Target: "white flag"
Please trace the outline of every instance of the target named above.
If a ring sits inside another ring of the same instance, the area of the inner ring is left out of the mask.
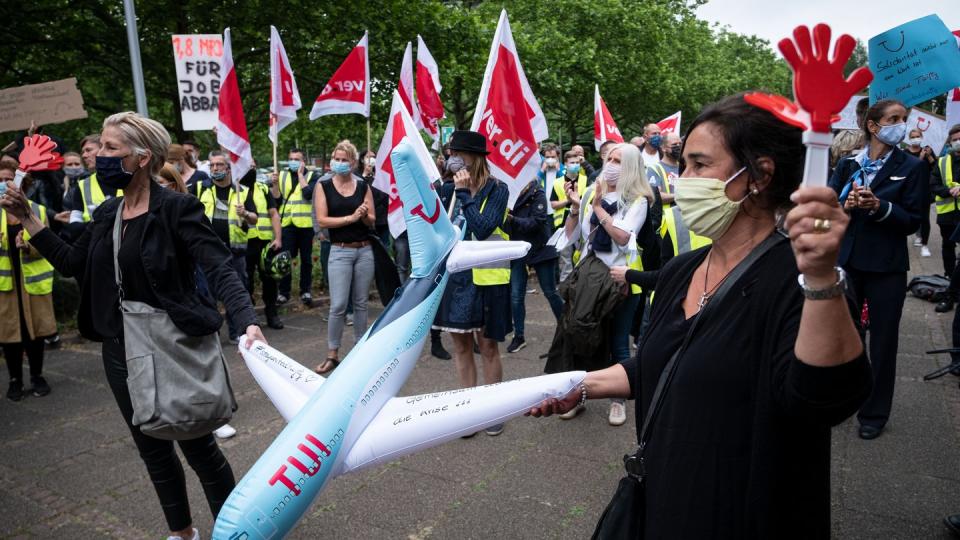
[[[296,114],[302,105],[291,67],[278,32],[275,27],[271,26],[270,52],[271,56],[270,126],[269,138],[276,145],[278,132],[291,123],[296,120]]]

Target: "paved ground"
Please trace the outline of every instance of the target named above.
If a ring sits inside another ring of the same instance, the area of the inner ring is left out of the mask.
[[[619,458],[635,441],[632,403],[627,406],[631,421],[619,428],[607,426],[605,404],[596,403],[574,421],[521,419],[510,422],[502,436],[459,440],[373,470],[334,480],[292,534],[296,538],[587,538],[621,475]],[[28,398],[17,404],[0,398],[0,538],[162,538],[166,528],[154,492],[105,383],[97,344],[75,343],[48,355],[46,375],[54,390],[47,398]],[[851,420],[835,429],[833,470],[834,536],[838,538],[947,538],[940,518],[960,510],[957,494],[960,483],[960,392],[954,377],[923,383],[920,376],[945,363],[945,359],[925,357],[922,351],[947,344],[951,315],[935,315],[930,304],[908,297],[901,333],[898,383],[893,416],[885,435],[873,442],[858,440]],[[233,422],[240,434],[222,445],[238,476],[247,470],[284,425],[281,419],[237,358],[231,367],[240,408]],[[527,349],[504,357],[505,378],[539,375],[553,329],[552,318],[541,294],[528,295]],[[309,366],[325,351],[326,327],[320,316],[324,309],[286,314],[286,330],[266,332],[271,344]],[[402,391],[404,395],[456,387],[453,365],[425,354]],[[195,476],[186,471],[196,524],[207,535],[213,524]],[[912,260],[916,272],[939,272],[939,257]],[[931,240],[931,248],[938,253],[938,240]]]

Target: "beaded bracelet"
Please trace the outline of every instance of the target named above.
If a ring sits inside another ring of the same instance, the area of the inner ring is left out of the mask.
[[[583,407],[587,399],[587,389],[584,383],[580,383],[579,385],[581,396],[579,402],[577,403],[577,407]]]

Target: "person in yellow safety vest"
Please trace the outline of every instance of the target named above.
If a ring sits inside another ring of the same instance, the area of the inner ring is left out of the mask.
[[[0,322],[0,340],[10,379],[6,398],[17,402],[24,396],[22,358],[25,352],[28,359],[32,387],[29,391],[36,396],[44,396],[50,393],[50,388],[42,374],[44,354],[44,338],[55,335],[57,330],[52,297],[54,274],[53,267],[29,243],[30,235],[13,215],[3,210],[0,214]],[[6,182],[14,180],[15,166],[3,162],[0,166],[0,180],[6,188]],[[48,219],[45,207],[31,201],[30,205],[35,215],[47,225]],[[29,175],[23,181],[22,188],[27,189],[32,181]]]
[[[949,129],[948,137],[949,152],[937,160],[937,166],[931,171],[930,180],[930,192],[935,195],[936,221],[941,234],[941,248],[944,267],[944,275],[951,276],[956,266],[956,244],[951,237],[954,231],[960,223],[960,123]]]
[[[246,263],[247,233],[250,227],[256,227],[258,220],[257,208],[252,199],[247,197],[248,189],[240,186],[239,192],[233,185],[230,167],[226,154],[216,150],[210,154],[211,175],[214,185],[202,190],[199,198],[204,207],[205,213],[218,237],[230,248],[232,254],[231,265],[243,282],[246,282]],[[234,320],[228,315],[227,319],[229,336],[232,343],[236,343],[243,329],[237,327]],[[213,284],[209,283],[213,298],[220,297]]]
[[[267,185],[256,180],[256,173],[246,175],[241,184],[248,189],[245,205],[252,202],[256,209],[257,221],[255,225],[249,227],[247,231],[246,265],[247,279],[245,283],[249,292],[253,295],[255,284],[255,275],[259,272],[262,285],[262,297],[265,307],[264,313],[269,327],[275,329],[285,328],[277,313],[277,283],[260,264],[261,253],[268,244],[273,252],[281,249],[281,224],[276,202]]]
[[[565,174],[555,180],[550,193],[550,205],[553,212],[554,224],[554,229],[562,227],[568,214],[572,202],[566,195],[567,189],[575,186],[577,195],[582,197],[586,190],[589,183],[587,171],[584,169],[582,157],[572,149],[564,154]],[[569,245],[558,252],[559,282],[565,280],[575,265],[573,245]]]
[[[580,244],[583,258],[591,254],[610,268],[625,266],[642,271],[642,260],[637,249],[636,236],[648,218],[648,209],[656,200],[653,190],[647,180],[640,151],[634,144],[622,143],[611,148],[600,176],[588,189],[581,201],[572,188],[566,194],[573,202],[565,226],[566,240]],[[627,359],[630,355],[629,341],[634,315],[642,295],[639,287],[630,286],[629,291],[610,316],[609,334],[610,352],[609,366]],[[618,426],[626,422],[626,413],[623,399],[611,400],[608,421],[611,425]],[[570,419],[583,408],[575,407],[566,414]],[[578,298],[574,302],[594,302],[591,298]],[[581,312],[582,306],[570,306],[574,312]]]
[[[646,175],[651,186],[659,190],[665,211],[673,205],[674,198],[673,191],[673,181],[679,177],[679,161],[681,156],[682,142],[680,136],[670,130],[663,137],[663,142],[661,146],[663,153],[661,161],[646,168]]]
[[[502,370],[499,345],[512,330],[510,299],[510,261],[505,261],[494,268],[479,268],[451,274],[434,323],[436,329],[450,332],[454,343],[454,354],[460,385],[464,388],[477,386],[477,373],[473,352],[476,337],[482,359],[485,384],[493,384],[502,381]],[[507,185],[490,175],[487,159],[487,138],[475,131],[458,130],[454,132],[449,143],[450,156],[447,162],[447,170],[453,173],[453,182],[445,183],[441,189],[442,208],[448,208],[455,198],[454,216],[463,216],[466,236],[471,240],[498,241],[510,239],[500,227],[505,219],[510,195]],[[486,428],[485,432],[491,436],[499,435],[503,429],[503,423]]]
[[[292,258],[300,257],[299,274],[300,300],[307,307],[312,307],[312,283],[314,224],[312,203],[315,186],[319,175],[306,170],[304,152],[299,149],[292,149],[288,154],[287,166],[278,174],[271,174],[271,192],[278,202],[282,229],[282,249],[290,252]],[[290,299],[292,291],[292,275],[288,275],[280,281],[278,303],[283,304]]]

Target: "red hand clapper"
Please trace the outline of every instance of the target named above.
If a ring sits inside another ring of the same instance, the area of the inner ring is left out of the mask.
[[[24,139],[24,148],[21,152],[18,159],[19,163],[19,170],[26,172],[44,170],[48,170],[48,163],[58,159],[61,164],[63,159],[57,153],[53,151],[57,146],[55,142],[51,140],[49,136],[43,135],[35,134]],[[55,164],[56,169],[60,164]]]

